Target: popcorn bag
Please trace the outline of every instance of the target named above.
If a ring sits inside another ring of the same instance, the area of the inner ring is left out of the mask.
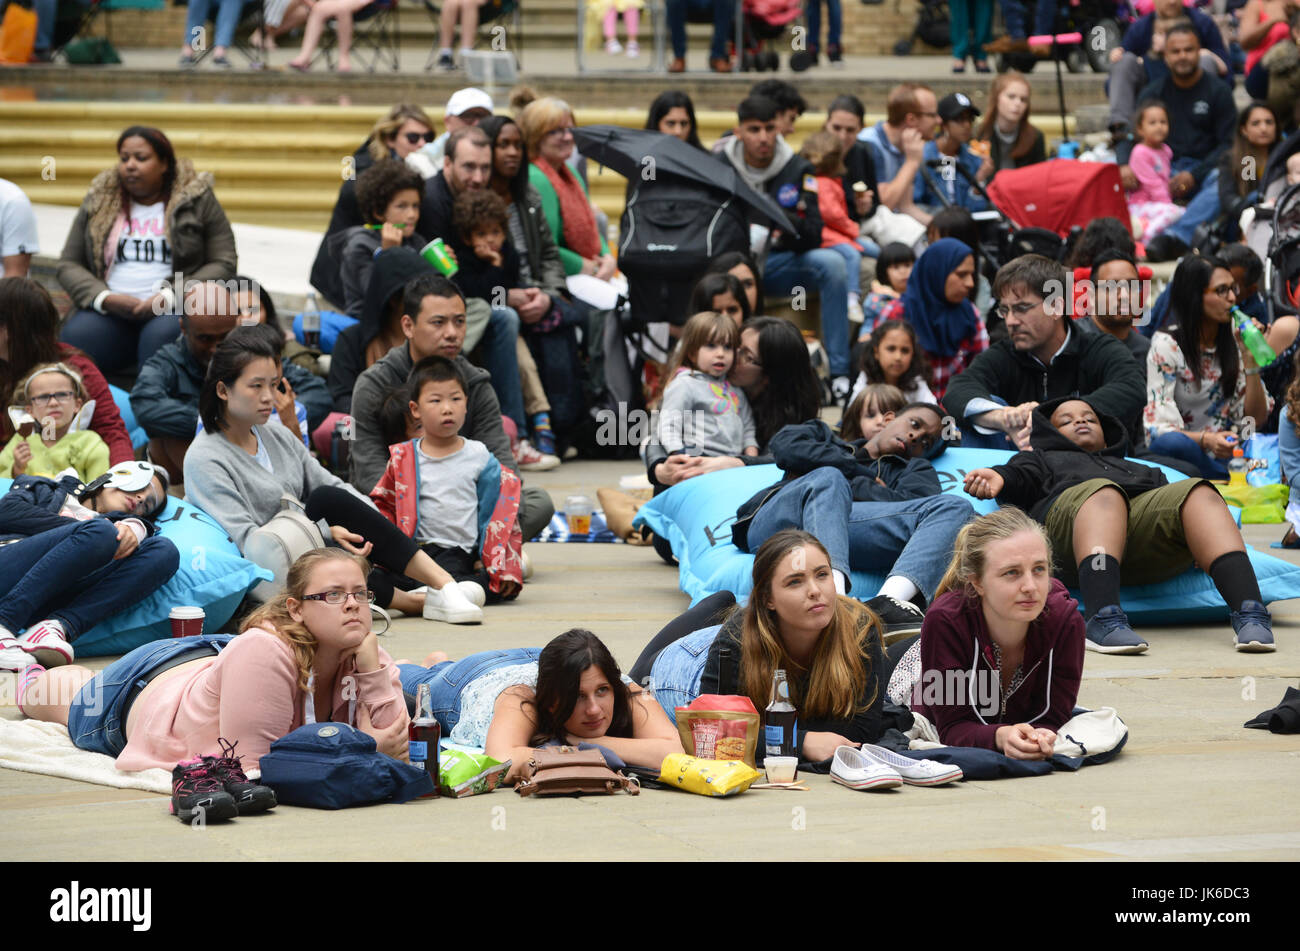
[[[686,707],[675,707],[676,720],[683,747],[687,754],[705,760],[740,760],[752,768],[756,765],[755,756],[761,724],[759,713],[748,697],[729,695],[702,695]]]

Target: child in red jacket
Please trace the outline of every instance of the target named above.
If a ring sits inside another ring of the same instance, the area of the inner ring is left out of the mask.
[[[823,222],[822,247],[835,251],[845,258],[849,321],[860,325],[864,319],[861,303],[860,267],[864,249],[858,241],[859,225],[849,216],[842,181],[845,171],[842,142],[833,133],[823,131],[814,134],[805,141],[801,153],[814,167],[819,209]]]

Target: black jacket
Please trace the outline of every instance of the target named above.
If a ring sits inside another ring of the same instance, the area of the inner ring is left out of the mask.
[[[823,223],[819,208],[814,166],[795,152],[778,173],[764,183],[764,190],[786,213],[798,229],[795,234],[782,227],[780,237],[771,244],[770,250],[792,251],[799,253],[821,248]],[[725,151],[717,155],[720,161],[731,162]],[[770,227],[771,223],[764,217],[761,223]]]
[[[10,490],[0,498],[0,540],[6,541],[29,537],[69,525],[70,518],[59,514],[68,496],[76,497],[83,484],[71,475],[57,481],[43,477],[21,476],[14,480]],[[147,535],[154,535],[156,528],[149,519],[123,512],[113,512],[100,516],[113,521],[136,517],[145,527]]]
[[[458,257],[459,269],[453,279],[467,297],[479,298],[493,304],[499,293],[504,298],[504,291],[520,287],[520,256],[508,239],[501,248],[502,264],[497,267],[480,258],[471,249],[466,249],[464,255]]]
[[[1001,504],[1010,504],[1022,508],[1038,521],[1045,521],[1048,510],[1063,491],[1093,479],[1107,479],[1117,484],[1130,499],[1169,483],[1161,469],[1125,459],[1128,449],[1127,435],[1118,419],[1097,410],[1107,447],[1095,453],[1081,448],[1052,426],[1050,416],[1060,404],[1076,397],[1065,397],[1042,404],[1035,409],[1030,443],[1033,451],[1019,452],[1006,463],[992,467],[1006,482],[996,500]]]
[[[845,173],[841,180],[846,199],[847,211],[850,218],[856,222],[872,218],[878,205],[878,184],[870,147],[864,142],[855,142],[851,149],[844,156]],[[864,183],[873,194],[873,202],[871,208],[865,216],[859,216],[856,209],[853,187],[854,183],[859,181]]]
[[[1064,351],[1046,368],[1029,353],[1016,350],[1009,339],[999,341],[977,356],[963,372],[952,378],[942,401],[947,413],[964,422],[966,405],[973,399],[999,397],[1010,406],[1032,401],[1041,402],[1065,396],[1085,396],[1098,412],[1118,417],[1129,433],[1141,432],[1140,417],[1146,402],[1146,378],[1125,344],[1108,334],[1084,334],[1072,328]]]
[[[769,450],[775,462],[785,473],[782,480],[761,490],[740,506],[732,530],[732,541],[743,550],[748,550],[747,532],[754,516],[762,506],[789,482],[818,468],[829,466],[841,472],[848,481],[854,501],[893,502],[939,495],[941,490],[936,471],[927,459],[885,455],[872,460],[865,449],[866,439],[848,443],[835,436],[827,425],[819,420],[785,426],[770,441]]]

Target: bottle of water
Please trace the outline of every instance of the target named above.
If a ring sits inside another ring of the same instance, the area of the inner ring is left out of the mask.
[[[320,340],[321,320],[315,292],[310,290],[306,297],[306,304],[302,316],[303,344],[314,349],[319,348]]]

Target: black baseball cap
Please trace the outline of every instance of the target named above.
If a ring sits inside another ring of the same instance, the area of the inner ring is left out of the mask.
[[[963,92],[946,95],[938,104],[937,109],[940,118],[946,121],[957,119],[964,113],[969,112],[972,117],[978,117],[982,113]]]

